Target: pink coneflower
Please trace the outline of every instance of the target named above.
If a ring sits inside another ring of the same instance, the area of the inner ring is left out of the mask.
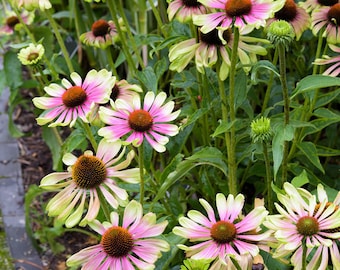
[[[322,56],[325,58],[323,59],[316,59],[314,63],[312,64],[320,65],[324,65],[333,64],[324,71],[323,74],[335,77],[339,75],[340,73],[340,47],[338,47],[332,44],[330,44],[328,45],[331,50],[339,54],[339,55],[332,57],[330,57],[326,55]]]
[[[92,229],[102,236],[100,244],[95,245],[84,249],[73,255],[66,262],[69,267],[82,265],[82,270],[105,269],[123,270],[144,269],[154,269],[154,264],[161,255],[161,252],[169,251],[169,244],[163,240],[155,238],[163,233],[166,227],[168,222],[164,221],[160,223],[156,223],[156,217],[154,213],[148,213],[143,216],[143,210],[141,204],[135,201],[131,201],[125,208],[123,218],[120,223],[117,212],[112,212],[110,216],[110,222],[105,222],[101,223],[97,220],[89,224]]]
[[[132,100],[135,96],[138,96],[138,92],[139,93],[143,92],[142,88],[136,84],[130,84],[125,80],[119,80],[121,81],[116,81],[111,93],[110,98],[112,101],[116,101],[118,99],[122,99],[127,101],[128,102]]]
[[[266,19],[270,18],[274,12],[278,11],[283,6],[284,2],[283,0],[276,1],[268,0],[199,0],[199,2],[211,9],[216,9],[217,11],[213,13],[201,15],[193,16],[193,22],[197,25],[202,26],[201,30],[203,33],[207,33],[217,27],[228,28],[232,27],[234,25],[240,28],[247,26],[253,29],[254,27],[258,28],[266,25]]]
[[[231,64],[228,50],[232,50],[233,40],[233,34],[231,29],[213,29],[212,31],[205,34],[199,31],[199,37],[198,41],[194,38],[189,39],[172,46],[169,50],[169,59],[171,63],[169,68],[178,72],[181,72],[190,62],[194,57],[197,70],[201,73],[205,73],[205,68],[212,67],[214,66],[219,58],[222,60],[219,76],[221,80],[225,80],[229,73],[230,64]],[[256,62],[256,54],[263,55],[267,55],[267,50],[261,46],[248,44],[252,42],[259,43],[260,39],[244,36],[246,32],[242,28],[238,46],[238,54],[243,67],[246,72],[250,70],[250,64]],[[263,40],[261,41],[265,42],[267,41]]]
[[[205,14],[206,12],[206,8],[200,3],[196,0],[175,0],[168,4],[169,5],[167,10],[168,14],[169,20],[173,20],[173,18],[175,18],[181,22],[186,22],[192,20],[192,16],[195,15]]]
[[[116,26],[113,21],[107,21],[103,19],[101,19],[94,22],[91,27],[91,31],[84,33],[79,37],[80,41],[87,45],[97,47],[103,49],[114,43],[114,42],[118,37]]]
[[[15,12],[11,11],[7,11],[9,12],[6,12],[6,16],[3,21],[2,24],[3,24],[0,28],[0,35],[12,35],[16,29],[17,30],[21,25],[21,24],[18,17]],[[20,15],[23,21],[26,25],[28,25],[32,23],[34,19],[34,13],[32,12],[27,12],[25,9]]]
[[[139,168],[126,169],[134,157],[134,152],[132,151],[127,154],[126,159],[119,163],[125,153],[125,147],[122,147],[120,142],[108,142],[104,139],[100,141],[96,155],[94,156],[92,150],[85,151],[83,155],[77,157],[70,153],[66,154],[63,158],[64,164],[68,166],[68,172],[58,172],[52,173],[46,176],[41,180],[40,187],[49,190],[62,190],[50,200],[46,208],[50,216],[57,216],[57,219],[63,223],[68,227],[72,227],[78,224],[82,217],[84,210],[86,200],[89,199],[88,209],[87,213],[80,223],[82,227],[88,222],[94,220],[97,216],[100,206],[98,194],[99,189],[111,207],[116,208],[127,203],[128,195],[126,191],[118,186],[114,179],[119,179],[125,182],[132,183],[139,183]]]
[[[300,2],[299,4],[308,12],[310,12],[320,7],[325,6],[332,6],[340,2],[338,1],[340,0],[307,0],[304,2]]]
[[[178,132],[178,128],[176,125],[166,123],[176,119],[181,111],[172,112],[174,107],[174,102],[170,101],[163,105],[167,96],[163,91],[156,95],[152,92],[147,92],[144,99],[144,104],[141,108],[141,101],[139,95],[134,97],[132,101],[128,102],[125,100],[117,99],[112,110],[111,108],[101,107],[99,113],[100,117],[108,126],[101,128],[98,132],[99,135],[113,141],[121,139],[125,135],[129,134],[125,141],[139,147],[145,138],[154,149],[159,152],[164,152],[166,149],[164,145],[169,141],[168,136],[175,136]]]
[[[322,7],[312,12],[312,31],[315,36],[321,31],[323,31],[322,35],[328,39],[326,40],[330,43],[335,44],[340,42],[340,2],[334,5],[329,7]]]
[[[274,235],[280,245],[276,250],[273,256],[280,258],[292,254],[291,261],[299,269],[298,265],[302,265],[302,246],[304,242],[308,249],[308,255],[313,248],[317,248],[321,246],[331,247],[335,240],[340,238],[340,234],[337,230],[340,226],[340,211],[339,206],[328,202],[323,195],[319,195],[320,202],[318,203],[315,195],[310,194],[307,190],[301,188],[297,189],[291,183],[284,183],[284,189],[287,195],[277,194],[279,201],[284,205],[285,209],[278,204],[275,205],[280,215],[268,216],[263,225],[275,231]],[[314,257],[308,263],[308,269],[325,269],[323,268],[315,268],[320,257]],[[319,194],[322,194],[322,191],[318,190]],[[319,253],[323,250],[319,249]]]
[[[256,207],[247,215],[243,217],[241,212],[244,205],[244,197],[241,193],[235,197],[231,194],[226,198],[222,193],[216,194],[216,203],[219,219],[216,218],[214,210],[208,202],[203,199],[198,200],[207,212],[208,218],[196,210],[190,210],[187,217],[180,217],[179,222],[182,227],[176,226],[173,230],[174,233],[188,239],[192,242],[202,242],[193,246],[177,245],[186,252],[187,257],[194,259],[212,259],[217,260],[214,264],[226,264],[231,257],[240,260],[242,255],[249,254],[254,257],[259,253],[258,241],[265,241],[270,234],[270,230],[264,233],[260,232],[260,225],[268,213],[263,206]]]
[[[340,244],[340,238],[339,235],[337,239],[332,239],[332,246],[327,246],[321,245],[315,248],[310,248],[307,250],[307,254],[313,254],[308,265],[308,269],[322,270],[326,270],[328,265],[330,264],[334,267],[332,268],[338,270],[340,269],[340,254],[339,250]],[[332,201],[330,201],[326,192],[322,184],[318,184],[317,189],[317,200],[318,202],[314,211],[315,212],[319,211],[320,206],[326,201],[326,205],[324,211],[328,211],[328,207],[331,205],[335,205],[335,210],[338,210],[340,207],[340,192],[338,192],[336,198]],[[301,254],[297,253],[297,255],[292,258],[293,264],[299,269],[301,269]],[[330,232],[335,233],[340,233],[340,227],[332,229]],[[302,253],[302,250],[298,252]]]
[[[298,41],[304,31],[309,28],[310,24],[310,17],[309,15],[304,8],[298,6],[294,1],[295,0],[286,0],[284,5],[279,11],[275,12],[274,17],[274,18],[268,20],[267,24],[269,25],[269,24],[275,20],[284,20],[290,23],[292,26],[294,30],[297,39]]]
[[[46,110],[37,119],[38,124],[43,125],[56,119],[56,120],[48,126],[64,126],[68,125],[73,126],[78,118],[85,122],[88,122],[87,117],[93,104],[104,104],[109,101],[110,95],[115,82],[115,77],[112,76],[112,73],[104,69],[100,70],[101,71],[92,70],[87,74],[84,80],[74,71],[70,76],[74,84],[73,84],[64,78],[61,82],[63,86],[53,83],[43,89],[52,97],[38,97],[33,99],[34,106]]]

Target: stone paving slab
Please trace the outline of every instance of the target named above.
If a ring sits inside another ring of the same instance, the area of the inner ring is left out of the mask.
[[[19,151],[17,141],[11,137],[8,131],[8,117],[6,114],[6,106],[9,95],[9,90],[5,89],[0,96],[0,206],[2,213],[4,228],[6,234],[7,242],[12,257],[15,261],[15,267],[19,270],[32,270],[43,269],[41,260],[26,232],[25,225],[24,202],[24,193],[21,172],[21,166],[18,161],[19,155]]]

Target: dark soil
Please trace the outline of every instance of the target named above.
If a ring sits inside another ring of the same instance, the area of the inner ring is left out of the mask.
[[[31,211],[30,215],[30,225],[33,234],[33,238],[36,242],[37,248],[42,260],[45,269],[58,270],[67,269],[65,262],[68,257],[82,249],[91,245],[96,244],[96,240],[83,233],[61,229],[56,233],[53,227],[53,219],[47,216],[44,207],[50,198],[56,194],[52,192],[47,192],[36,196],[30,206]],[[34,107],[31,101],[33,97],[30,91],[24,91],[22,94],[28,102],[23,106],[18,106],[15,110],[13,118],[16,126],[26,135],[18,139],[18,144],[20,152],[19,162],[21,163],[23,183],[24,189],[26,193],[33,184],[39,186],[41,178],[52,172],[52,158],[50,150],[42,138],[42,129],[36,122],[34,112]]]

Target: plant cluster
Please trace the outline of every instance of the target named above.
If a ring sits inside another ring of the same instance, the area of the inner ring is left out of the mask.
[[[80,0],[11,0],[2,2],[2,23],[0,30],[4,52],[4,67],[1,71],[1,85],[10,87],[9,116],[18,104],[34,102],[37,124],[42,125],[44,139],[52,151],[54,172],[41,179],[40,187],[29,193],[29,200],[44,190],[55,192],[45,207],[47,215],[54,218],[54,235],[62,228],[89,228],[99,236],[97,245],[90,246],[69,257],[66,263],[71,269],[208,269],[340,269],[340,223],[339,140],[340,47],[340,3],[336,0],[157,0]],[[32,100],[22,100],[19,90],[30,88],[34,94]],[[10,121],[9,128],[14,137],[25,135]]]

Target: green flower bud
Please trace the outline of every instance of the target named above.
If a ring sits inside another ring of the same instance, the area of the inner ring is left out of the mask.
[[[283,44],[288,51],[289,45],[294,38],[295,37],[295,33],[293,28],[290,23],[284,20],[278,20],[273,22],[269,25],[268,30],[267,37],[269,41],[275,45]]]
[[[181,270],[208,270],[211,262],[213,260],[209,259],[200,259],[196,260],[192,259],[187,259],[183,261],[184,266],[183,264],[181,267]]]
[[[261,141],[263,142],[267,141],[271,138],[272,132],[270,125],[270,119],[262,116],[261,118],[254,120],[251,123],[251,134],[252,140],[256,143],[257,141]]]

